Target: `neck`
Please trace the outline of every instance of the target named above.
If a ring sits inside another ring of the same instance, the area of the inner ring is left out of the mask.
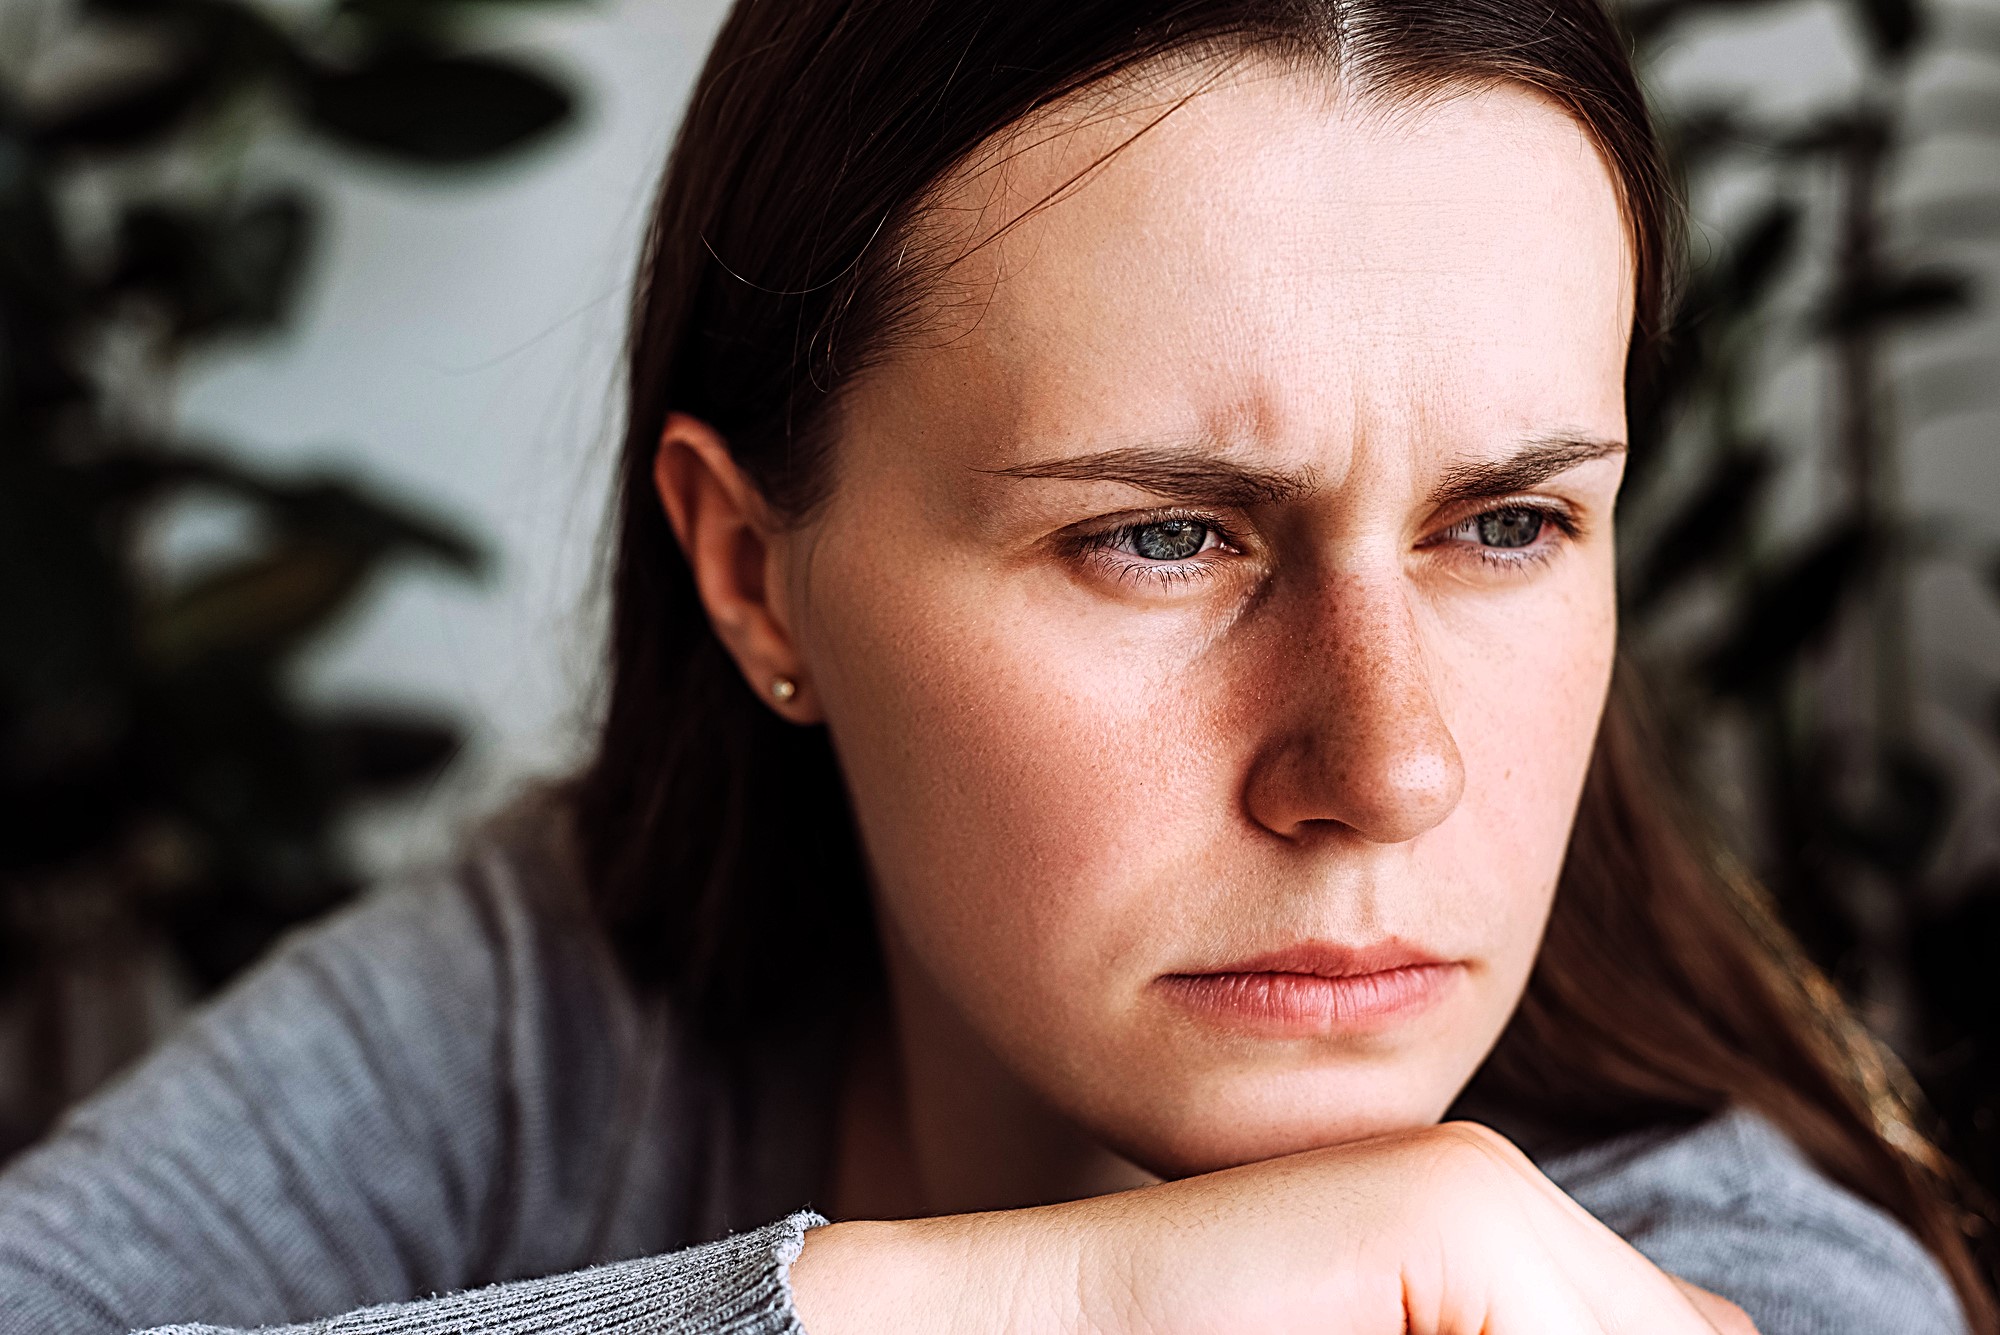
[[[860,1027],[843,1092],[833,1194],[835,1211],[843,1218],[909,1218],[1010,1208],[1097,1196],[1158,1181],[1055,1111],[1009,1072],[905,954],[890,946],[891,999]]]

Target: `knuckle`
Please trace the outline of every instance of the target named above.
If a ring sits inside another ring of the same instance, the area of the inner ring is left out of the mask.
[[[1498,1132],[1480,1123],[1456,1121],[1439,1124],[1434,1130],[1433,1137],[1436,1150],[1455,1170],[1478,1180],[1492,1179],[1496,1185],[1516,1181],[1527,1171],[1532,1171],[1532,1165],[1519,1148]]]
[[[1750,1317],[1742,1308],[1726,1299],[1714,1298],[1711,1323],[1721,1335],[1758,1335],[1758,1331]]]

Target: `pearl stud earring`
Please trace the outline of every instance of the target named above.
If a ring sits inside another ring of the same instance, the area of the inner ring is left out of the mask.
[[[773,678],[770,684],[770,691],[774,699],[782,703],[790,700],[797,694],[797,684],[791,677],[780,675]]]

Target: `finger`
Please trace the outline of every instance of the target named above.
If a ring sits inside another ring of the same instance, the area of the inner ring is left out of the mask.
[[[1728,1300],[1677,1277],[1668,1275],[1672,1281],[1705,1320],[1721,1335],[1758,1335],[1754,1324],[1742,1309]]]

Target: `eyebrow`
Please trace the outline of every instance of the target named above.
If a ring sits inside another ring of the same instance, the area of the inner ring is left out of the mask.
[[[1220,459],[1208,454],[1180,448],[1139,446],[978,471],[1010,478],[1122,483],[1182,504],[1238,508],[1281,503],[1312,490],[1316,480],[1313,471],[1264,468]],[[1447,469],[1427,498],[1434,509],[1522,491],[1580,464],[1625,452],[1625,442],[1560,433],[1539,437],[1505,459],[1458,464]]]
[[[1123,483],[1182,504],[1237,508],[1280,503],[1311,490],[1315,480],[1312,472],[1265,468],[1228,461],[1191,449],[1139,446],[980,471],[1011,478]]]
[[[1427,498],[1432,508],[1440,509],[1473,501],[1494,498],[1525,490],[1583,463],[1624,453],[1627,447],[1624,441],[1560,433],[1535,438],[1505,459],[1460,464],[1447,468]]]

